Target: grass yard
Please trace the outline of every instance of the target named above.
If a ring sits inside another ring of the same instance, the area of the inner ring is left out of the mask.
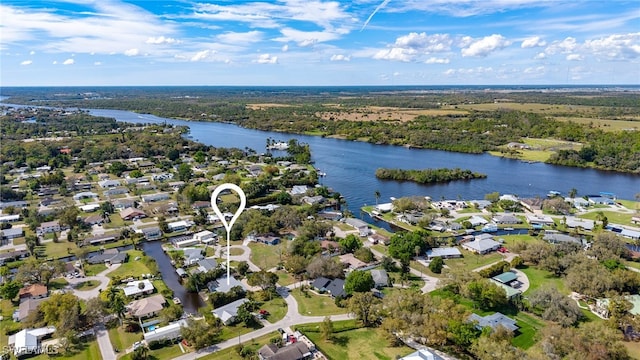
[[[637,214],[625,213],[621,213],[613,211],[609,211],[603,210],[602,212],[608,219],[609,223],[613,223],[625,225],[631,225],[629,226],[635,225],[631,221],[632,216],[638,216]],[[595,221],[597,216],[598,216],[598,212],[589,212],[579,216],[580,218],[589,219]],[[601,224],[598,221],[597,224]]]
[[[551,272],[539,269],[530,266],[520,269],[520,270],[527,275],[530,283],[530,286],[527,292],[531,292],[544,284],[547,284],[555,288],[562,293],[566,295],[570,294],[568,289],[567,289],[563,280],[554,276],[553,276]]]
[[[280,270],[275,273],[278,275],[278,284],[282,286],[285,286],[290,285],[296,282],[296,280],[292,275],[287,272],[283,270]]]
[[[243,322],[238,324],[223,326],[220,336],[220,341],[223,341],[231,339],[237,339],[239,335],[242,341],[242,335],[247,334],[256,330],[262,328],[262,324],[256,324],[255,327],[246,327]]]
[[[229,255],[234,256],[239,256],[244,254],[244,250],[241,248],[230,248]]]
[[[447,259],[443,262],[451,268],[461,268],[467,271],[471,271],[479,267],[487,265],[496,262],[501,261],[503,258],[501,254],[497,253],[492,253],[484,255],[478,255],[463,249],[460,249],[461,253],[463,254],[463,258],[453,259]]]
[[[0,315],[2,316],[2,320],[0,322],[0,348],[7,346],[8,342],[8,336],[6,333],[13,329],[16,332],[21,329],[21,324],[13,321],[12,317],[13,311],[13,305],[11,301],[2,299],[0,302]]]
[[[77,284],[75,287],[76,290],[83,291],[90,290],[95,288],[99,286],[101,283],[97,281],[93,280],[89,280]]]
[[[79,344],[75,351],[69,354],[57,355],[55,357],[51,357],[45,354],[42,354],[35,357],[31,357],[30,359],[35,360],[41,360],[54,358],[57,359],[80,360],[92,359],[102,359],[101,355],[97,341],[93,341]]]
[[[533,316],[523,312],[519,312],[515,317],[517,321],[517,325],[520,327],[519,331],[519,335],[515,336],[512,340],[512,344],[515,346],[526,350],[531,347],[537,342],[536,335],[540,330],[546,326],[543,320],[537,318]]]
[[[52,241],[44,244],[45,254],[46,258],[52,258],[56,259],[67,256],[73,253],[77,248],[76,244],[73,242],[67,242],[65,238],[65,240],[60,239],[60,242],[56,243]]]
[[[629,200],[617,199],[616,201],[620,203],[626,208],[632,210],[640,211],[640,202]],[[636,215],[640,215],[637,211]],[[14,239],[14,243],[15,245],[15,241]]]
[[[357,326],[354,320],[333,322],[334,326],[333,341],[327,341],[323,339],[319,331],[319,324],[308,324],[296,326],[296,328],[306,335],[311,341],[315,343],[317,348],[330,359],[338,359],[379,360],[386,359],[390,360],[399,358],[415,351],[407,346],[395,347],[389,346],[389,342],[382,330],[374,328],[354,328]],[[349,330],[340,331],[341,327]]]
[[[156,360],[173,359],[180,356],[184,354],[178,344],[174,344],[174,345],[162,347],[163,348],[153,350],[149,350],[147,360]],[[133,353],[124,354],[118,359],[123,360],[130,360]],[[191,351],[187,348],[185,348],[186,353]],[[121,354],[123,353],[121,349]]]
[[[70,283],[64,278],[61,277],[53,279],[49,282],[49,289],[52,290],[57,290],[62,289],[68,285]]]
[[[252,243],[248,245],[251,249],[251,253],[250,258],[253,263],[262,269],[270,269],[277,266],[280,261],[280,255],[279,251],[280,245],[275,246],[258,243]]]
[[[111,278],[116,277],[124,278],[133,277],[137,277],[143,274],[146,274],[151,272],[145,264],[140,260],[136,261],[135,258],[139,256],[142,257],[144,252],[135,250],[128,250],[129,257],[127,262],[120,265],[120,267],[106,275]]]
[[[134,333],[125,332],[122,326],[118,326],[108,330],[109,337],[113,347],[119,349],[121,353],[124,353],[126,349],[131,347],[135,342],[143,339],[143,335],[142,332]]]
[[[200,359],[207,360],[244,360],[241,356],[237,354],[234,346],[229,348],[225,349],[206,356]],[[271,338],[281,337],[278,332],[274,332],[242,343],[243,346],[248,347],[255,351],[264,345],[270,343]]]
[[[106,265],[102,264],[85,264],[83,266],[85,273],[86,276],[93,276],[107,269]]]
[[[340,308],[335,305],[334,299],[329,296],[321,295],[317,295],[309,291],[306,292],[307,295],[303,294],[300,289],[295,289],[290,292],[298,303],[299,314],[313,316],[321,316],[343,314],[347,313],[348,309]]]
[[[279,296],[275,296],[273,299],[265,302],[260,306],[260,309],[264,309],[268,311],[270,315],[266,316],[266,320],[270,322],[270,323],[274,323],[284,318],[287,312],[288,308],[286,302],[283,298]]]
[[[640,342],[628,342],[624,341],[623,344],[627,350],[629,354],[632,359],[640,359]]]

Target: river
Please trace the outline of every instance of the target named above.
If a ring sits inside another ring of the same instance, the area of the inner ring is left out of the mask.
[[[640,175],[628,174],[520,161],[492,156],[488,154],[469,154],[381,145],[337,139],[246,129],[232,124],[208,122],[194,122],[169,119],[117,110],[89,110],[92,115],[111,117],[120,121],[138,123],[164,123],[188,126],[193,140],[217,147],[251,148],[259,152],[265,151],[266,139],[287,140],[294,138],[310,145],[315,166],[328,175],[320,181],[344,196],[351,211],[358,217],[360,206],[376,203],[375,192],[379,190],[382,202],[388,202],[390,197],[417,196],[429,196],[434,199],[483,199],[486,194],[497,191],[503,194],[515,194],[521,197],[545,197],[550,190],[566,193],[572,188],[576,188],[581,195],[612,192],[622,199],[634,199],[634,195],[640,191]],[[375,178],[375,170],[380,167],[411,169],[458,167],[487,174],[487,178],[469,181],[459,181],[443,184],[422,185],[409,182],[383,181]]]

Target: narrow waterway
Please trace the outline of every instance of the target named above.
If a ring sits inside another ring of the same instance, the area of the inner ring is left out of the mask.
[[[162,246],[163,242],[157,241],[153,241],[151,242],[145,242],[141,244],[144,252],[149,256],[155,259],[157,263],[164,282],[174,292],[174,296],[180,299],[186,313],[196,314],[199,308],[204,306],[206,304],[197,293],[191,293],[187,291],[181,283],[169,256],[163,251]]]

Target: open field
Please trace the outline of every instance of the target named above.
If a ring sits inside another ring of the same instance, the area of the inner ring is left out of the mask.
[[[591,114],[596,114],[599,109],[604,109],[608,107],[598,107],[575,105],[547,104],[531,103],[509,102],[503,101],[505,102],[484,103],[478,104],[466,104],[450,106],[448,108],[482,111],[493,111],[503,109],[549,114],[582,114],[586,115]]]
[[[258,243],[252,243],[248,245],[251,249],[251,253],[250,258],[253,263],[262,269],[269,269],[277,266],[280,261],[280,254],[279,252],[281,248],[279,244],[275,246]]]
[[[404,122],[413,120],[417,117],[422,115],[427,116],[440,116],[455,115],[459,116],[468,114],[468,111],[453,109],[424,109],[406,108],[390,107],[368,106],[357,108],[341,108],[340,105],[333,105],[337,110],[336,112],[328,111],[316,114],[324,120],[368,121],[400,121]]]
[[[612,223],[632,226],[636,225],[631,222],[631,218],[634,216],[639,216],[636,214],[615,212],[613,211],[601,211],[607,218],[609,223]],[[583,214],[578,217],[592,220],[596,220],[597,216],[598,216],[598,212],[590,212]]]
[[[231,347],[214,353],[206,356],[200,359],[207,360],[240,360],[245,359],[236,352],[235,347]],[[242,343],[243,346],[251,348],[253,351],[257,351],[261,347],[266,344],[270,343],[270,340],[281,335],[277,332],[272,332],[272,333],[262,336],[246,342]]]
[[[492,253],[484,255],[478,255],[463,249],[460,249],[461,253],[463,254],[463,258],[453,259],[448,259],[444,260],[445,265],[451,268],[461,268],[467,271],[471,271],[479,267],[483,266],[499,261],[503,259],[502,255],[498,253]]]
[[[279,296],[275,296],[273,299],[265,302],[259,308],[269,311],[269,315],[266,316],[266,320],[270,322],[270,323],[274,323],[284,318],[287,312],[287,306],[286,302],[283,298]]]
[[[389,346],[389,342],[382,330],[375,328],[358,328],[356,321],[352,320],[345,321],[337,321],[333,323],[334,327],[333,340],[329,341],[323,339],[319,330],[319,324],[307,324],[295,326],[315,344],[317,348],[330,359],[356,359],[361,360],[369,359],[374,360],[387,359],[389,360],[404,356],[415,351],[407,346],[393,347]]]
[[[298,309],[300,314],[308,316],[319,316],[343,314],[347,313],[349,311],[344,308],[340,308],[335,305],[334,299],[327,295],[317,295],[307,290],[307,295],[303,294],[300,289],[295,289],[291,291],[291,293],[298,303]]]
[[[107,276],[111,278],[116,277],[124,278],[133,277],[137,277],[143,274],[151,273],[146,265],[140,260],[136,261],[135,258],[139,256],[141,257],[143,253],[142,251],[132,250],[128,250],[129,258],[127,262],[122,264],[119,268],[109,273]]]
[[[604,131],[613,131],[634,130],[636,131],[640,129],[640,118],[637,119],[621,120],[604,119],[585,117],[556,117],[557,120],[562,121],[571,121],[579,124],[586,125],[591,125],[592,127],[600,129]]]

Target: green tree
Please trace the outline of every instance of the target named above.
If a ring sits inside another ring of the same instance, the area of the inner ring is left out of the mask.
[[[444,263],[441,257],[434,257],[429,264],[429,268],[433,273],[440,274],[442,271],[444,264]]]
[[[349,312],[353,314],[358,320],[360,320],[365,327],[369,327],[377,320],[378,316],[377,305],[378,301],[371,292],[357,292],[348,300],[347,305]]]
[[[353,234],[350,234],[346,236],[346,237],[339,240],[339,244],[344,253],[352,253],[357,250],[361,248],[363,244],[361,240]]]
[[[351,294],[355,292],[367,292],[371,290],[375,285],[375,283],[370,272],[364,271],[355,270],[350,273],[346,278],[345,282],[344,289],[347,294]]]
[[[252,286],[258,286],[264,291],[273,291],[279,278],[275,273],[264,270],[257,272],[248,275],[247,278],[248,284]]]
[[[192,318],[187,318],[187,322],[186,326],[181,327],[181,334],[184,339],[191,344],[198,350],[206,347],[215,344],[218,339],[222,329],[222,324],[216,321],[212,321],[210,322],[202,320],[196,320]]]
[[[320,325],[320,331],[322,338],[326,341],[332,341],[334,329],[333,324],[329,316],[326,316],[323,321]]]
[[[379,190],[376,190],[374,193],[375,200],[376,202],[376,207],[378,204],[378,202],[381,196],[381,194]]]
[[[178,166],[177,172],[178,178],[180,181],[184,181],[186,182],[190,180],[193,174],[190,164],[183,163]]]
[[[0,297],[6,300],[12,300],[16,298],[22,285],[20,282],[13,280],[11,281],[6,281],[4,284],[0,285]]]

